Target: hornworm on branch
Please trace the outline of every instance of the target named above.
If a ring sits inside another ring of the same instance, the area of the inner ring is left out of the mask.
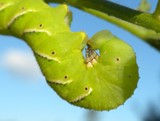
[[[132,94],[137,85],[137,82],[139,78],[138,73],[138,68],[136,62],[136,57],[134,52],[132,48],[127,44],[118,38],[112,35],[109,31],[105,30],[99,32],[95,34],[92,38],[88,38],[84,32],[71,32],[69,25],[71,21],[71,13],[68,9],[67,5],[63,4],[53,8],[49,6],[42,0],[0,0],[0,34],[13,35],[23,39],[32,49],[43,74],[46,78],[47,82],[57,93],[60,97],[72,104],[89,109],[100,110],[110,110],[115,108],[124,103]],[[86,50],[86,57],[83,56],[82,51],[87,45],[88,47]],[[96,50],[100,50],[97,55]]]

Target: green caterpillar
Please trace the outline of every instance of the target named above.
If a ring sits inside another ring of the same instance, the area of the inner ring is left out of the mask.
[[[53,8],[49,6],[42,0],[0,0],[0,34],[12,35],[23,39],[32,49],[43,74],[46,78],[47,82],[57,93],[60,97],[72,104],[89,109],[100,110],[110,110],[115,108],[124,103],[132,94],[137,85],[137,82],[139,78],[138,73],[138,68],[136,62],[136,57],[134,52],[132,48],[127,44],[121,40],[114,36],[108,31],[104,30],[96,33],[90,40],[84,32],[71,32],[69,26],[71,19],[71,13],[68,9],[67,5],[63,4]],[[87,46],[84,58],[82,51]],[[99,53],[95,52],[99,49]]]

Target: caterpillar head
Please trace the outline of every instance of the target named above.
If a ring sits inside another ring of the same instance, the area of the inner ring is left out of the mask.
[[[87,41],[88,48],[86,50],[86,58],[83,57],[81,48],[74,48],[75,45],[73,44],[66,46],[70,53],[66,54],[63,54],[62,58],[62,63],[56,63],[47,67],[44,67],[43,71],[46,68],[52,68],[46,72],[47,77],[53,77],[47,79],[50,85],[62,98],[66,100],[72,104],[90,109],[101,110],[109,110],[115,108],[120,105],[124,103],[132,94],[137,85],[137,82],[139,78],[138,73],[138,68],[136,62],[136,57],[134,52],[132,48],[127,44],[113,35],[110,35],[111,33],[107,31],[101,31],[94,35],[92,38]],[[54,79],[58,79],[62,81],[57,83]],[[99,54],[96,53],[95,50],[99,50]],[[52,70],[52,74],[49,74],[50,70]],[[70,38],[71,41],[74,38]],[[79,44],[77,47],[82,45]]]

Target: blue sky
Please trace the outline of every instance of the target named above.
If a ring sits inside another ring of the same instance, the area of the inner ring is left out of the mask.
[[[87,110],[71,105],[62,99],[48,86],[37,65],[31,50],[26,44],[26,43],[16,38],[7,36],[0,36],[0,121],[85,121],[86,115]],[[91,37],[95,33],[100,30],[107,29],[117,36],[131,45],[134,49],[137,55],[137,62],[139,66],[140,79],[136,90],[132,98],[128,99],[124,105],[119,107],[116,109],[109,112],[105,111],[101,112],[98,112],[99,121],[141,121],[142,116],[147,110],[150,103],[154,103],[158,108],[158,102],[160,98],[160,66],[159,64],[160,56],[159,52],[142,41],[138,38],[118,27],[105,21],[71,7],[70,8],[73,12],[73,20],[71,28],[72,31],[85,31]],[[133,8],[135,8],[139,5],[139,0],[128,1],[126,0],[111,0]],[[157,0],[150,0],[152,7],[152,11],[154,10]]]

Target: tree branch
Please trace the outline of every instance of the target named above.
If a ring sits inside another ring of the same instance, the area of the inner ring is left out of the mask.
[[[109,16],[115,17],[131,23],[141,26],[146,28],[151,29],[157,32],[160,32],[160,22],[152,17],[152,14],[142,12],[128,8],[124,6],[113,3],[109,1],[101,0],[75,0],[75,2],[72,2],[72,0],[44,0],[47,2],[51,2],[66,3],[70,5],[85,11],[90,13],[96,16],[100,17],[102,16],[98,16],[100,15],[94,12],[97,11],[108,15]]]
[[[160,11],[160,0],[159,1],[156,9],[153,15],[152,14],[139,11],[131,9],[126,7],[109,1],[103,0],[46,0],[44,1],[48,2],[65,3],[89,13],[108,21],[117,25],[137,36],[144,40],[151,45],[157,49],[160,50],[160,20],[156,19],[152,16],[154,15],[155,16],[159,15]]]

